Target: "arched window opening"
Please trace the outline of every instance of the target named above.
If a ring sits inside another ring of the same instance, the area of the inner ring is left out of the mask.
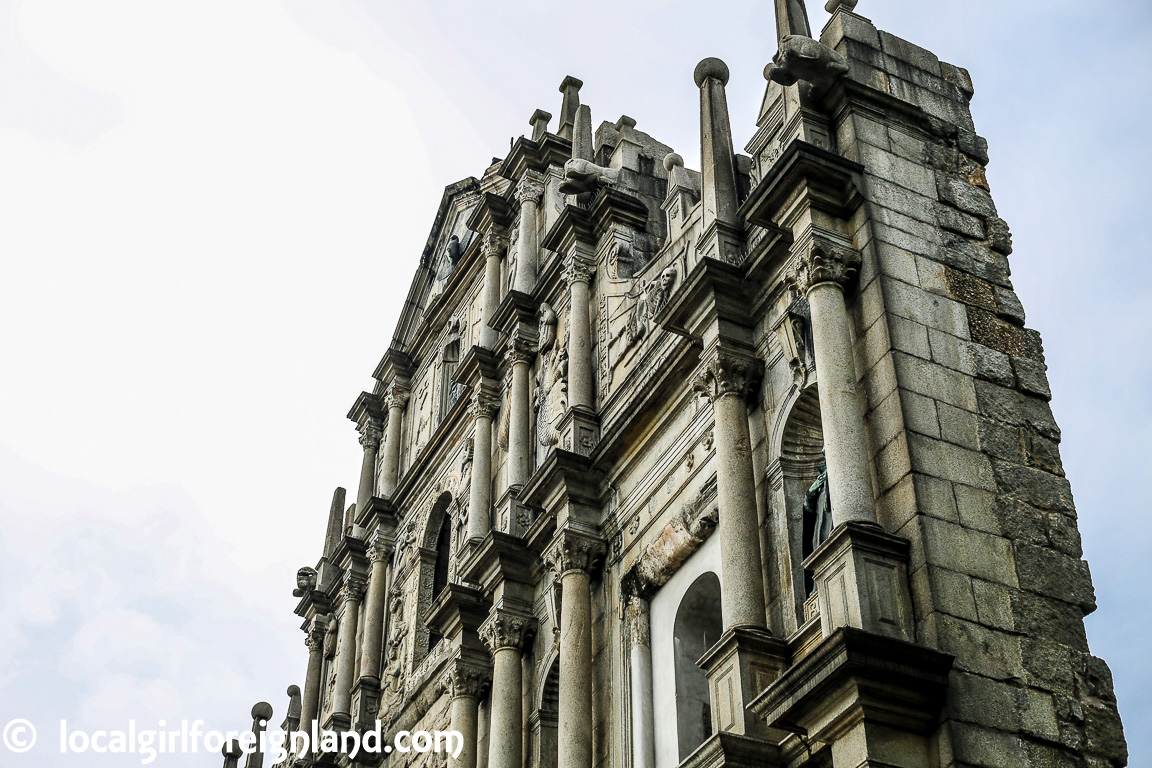
[[[781,448],[781,461],[784,477],[784,491],[789,520],[798,520],[800,529],[788,537],[796,548],[793,552],[797,565],[812,554],[818,541],[822,541],[827,532],[828,523],[827,489],[824,465],[822,422],[817,388],[813,386],[804,391],[793,407],[784,430]],[[810,596],[814,589],[812,575],[804,571],[803,595]]]
[[[452,532],[452,517],[445,512],[436,541],[436,556],[433,570],[432,591],[431,602],[435,602],[447,586],[449,580]],[[442,637],[437,633],[430,630],[429,639],[429,651],[436,647]]]
[[[680,762],[684,760],[713,733],[709,688],[706,673],[696,662],[720,639],[723,632],[720,583],[715,573],[708,572],[701,575],[686,592],[677,610],[673,636],[674,645],[677,733]]]

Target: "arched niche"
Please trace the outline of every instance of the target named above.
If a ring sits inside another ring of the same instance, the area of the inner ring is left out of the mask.
[[[723,632],[723,621],[721,609],[721,588],[719,579],[714,572],[707,572],[700,575],[684,595],[677,609],[673,630],[677,733],[679,758],[682,762],[712,734],[711,702],[706,672],[696,663],[720,638]]]
[[[790,634],[804,623],[804,603],[812,589],[811,575],[804,572],[802,562],[812,551],[814,521],[803,513],[805,495],[818,476],[824,463],[823,447],[824,442],[817,384],[813,384],[796,392],[780,411],[781,415],[774,431],[768,471],[771,486],[773,539],[778,550],[775,554],[777,593],[771,597],[777,601],[786,634]]]
[[[531,763],[532,768],[556,768],[558,761],[558,742],[557,737],[559,702],[559,659],[558,646],[554,646],[543,665],[544,672],[537,687],[534,711],[530,714],[529,723],[532,738]]]
[[[429,629],[423,620],[432,604],[452,578],[453,563],[451,549],[451,534],[453,523],[451,512],[453,496],[448,492],[442,492],[436,499],[429,512],[420,540],[417,589],[416,634],[415,641],[416,659],[422,658],[439,643],[441,638]]]

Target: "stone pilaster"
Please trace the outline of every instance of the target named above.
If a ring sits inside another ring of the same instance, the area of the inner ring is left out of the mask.
[[[363,449],[362,463],[357,496],[357,511],[365,508],[369,499],[374,495],[377,456],[383,435],[382,422],[379,418],[370,417],[360,429],[359,441]]]
[[[339,625],[338,648],[336,663],[337,671],[331,718],[332,724],[337,729],[347,729],[351,722],[351,696],[355,673],[356,640],[357,636],[360,604],[366,588],[366,580],[364,574],[349,568],[345,573]]]
[[[509,420],[508,483],[511,488],[521,488],[527,480],[531,470],[531,441],[530,422],[532,397],[531,388],[531,365],[535,354],[536,338],[531,338],[518,325],[509,337],[506,355],[507,364],[511,371],[509,402],[510,413]]]
[[[539,240],[537,219],[538,207],[544,193],[544,175],[538,171],[527,169],[518,181],[515,192],[516,198],[520,204],[520,216],[516,264],[516,272],[513,285],[513,289],[529,295],[534,291],[538,274]]]
[[[395,490],[399,477],[401,433],[405,408],[411,393],[405,384],[395,383],[390,386],[383,402],[388,414],[386,429],[385,453],[381,475],[379,492],[381,496],[391,497]]]
[[[355,722],[368,726],[375,720],[379,702],[380,664],[389,580],[389,562],[395,547],[394,529],[388,531],[381,529],[374,533],[367,551],[370,569],[364,616],[363,645],[359,674],[353,693]]]
[[[558,768],[592,768],[592,645],[591,576],[602,564],[606,549],[603,539],[577,530],[566,529],[558,531],[552,543],[543,555],[543,560],[556,574],[561,584],[559,705],[558,722]]]
[[[327,615],[320,615],[312,618],[305,642],[309,652],[305,683],[301,704],[300,728],[310,733],[319,713],[320,698],[322,683],[324,639],[327,631],[328,619]]]
[[[480,638],[492,653],[493,661],[488,768],[523,768],[523,740],[522,659],[524,647],[536,629],[535,619],[525,612],[507,609],[497,605],[479,631]]]
[[[492,429],[493,419],[499,405],[497,397],[490,386],[481,383],[476,385],[470,405],[470,413],[474,420],[474,450],[469,492],[467,534],[468,540],[475,545],[486,536],[491,529],[492,447]]]
[[[724,628],[766,628],[766,620],[758,515],[755,501],[756,493],[748,421],[747,396],[761,373],[758,360],[718,349],[709,354],[693,383],[695,390],[711,399],[714,408],[717,470],[717,489],[720,514],[718,528],[722,557]]]
[[[572,252],[565,259],[563,277],[569,288],[570,296],[570,312],[568,344],[569,407],[594,409],[594,382],[591,352],[591,327],[589,313],[589,297],[590,285],[595,274],[595,263],[584,254]]]

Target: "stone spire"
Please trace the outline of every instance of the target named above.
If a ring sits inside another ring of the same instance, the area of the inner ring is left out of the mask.
[[[342,536],[343,528],[344,505],[346,492],[344,488],[338,487],[334,492],[330,508],[329,518],[324,549],[324,558],[330,558],[338,547]]]
[[[572,134],[572,158],[592,162],[594,158],[594,150],[591,113],[589,105],[580,105],[576,111],[574,127]]]
[[[298,730],[300,722],[302,708],[301,691],[299,687],[295,685],[290,685],[287,690],[287,694],[289,697],[289,703],[285,718],[281,727],[285,734],[289,735]]]
[[[255,749],[249,753],[244,768],[263,768],[264,756],[262,748],[261,739],[273,714],[272,706],[266,702],[259,702],[252,707],[251,714],[253,719],[252,732],[256,738]]]
[[[570,75],[565,77],[559,88],[563,98],[557,133],[561,138],[574,139],[575,124],[578,119],[578,111],[580,107],[579,91],[583,84],[581,80]]]
[[[547,132],[548,124],[551,119],[552,115],[544,110],[537,109],[529,120],[532,127],[532,140],[538,142],[542,139]]]
[[[729,76],[728,66],[720,59],[710,57],[701,61],[694,70],[694,81],[700,91],[700,122],[702,177],[702,220],[703,230],[699,248],[702,255],[730,263],[738,263],[742,246],[741,240],[743,231],[738,216],[737,170],[725,91]]]
[[[811,37],[811,30],[805,5],[804,0],[775,0],[775,9],[778,34],[778,41],[789,35],[799,35],[805,37]],[[839,4],[839,0],[831,0],[830,4],[834,3]]]

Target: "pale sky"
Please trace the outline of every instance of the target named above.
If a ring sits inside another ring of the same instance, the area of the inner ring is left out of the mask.
[[[578,76],[595,124],[627,114],[698,168],[698,98],[691,71],[705,55],[723,58],[733,72],[727,95],[738,146],[751,138],[773,40],[771,2],[614,2],[402,3],[336,0],[0,0],[0,555],[11,578],[0,596],[0,724],[26,717],[40,729],[41,746],[25,756],[0,755],[2,766],[131,765],[132,761],[57,754],[57,721],[92,729],[197,717],[220,729],[246,729],[252,703],[267,699],[282,720],[288,684],[302,684],[306,654],[291,595],[296,569],[318,559],[332,488],[357,486],[360,448],[345,414],[385,350],[445,184],[482,172],[539,107],[558,115],[562,77]],[[856,10],[883,28],[972,70],[977,131],[990,140],[992,193],[1014,233],[1013,278],[1029,320],[1044,336],[1062,448],[1101,609],[1087,620],[1092,649],[1112,665],[1134,765],[1152,761],[1152,669],[1145,648],[1152,629],[1152,535],[1142,483],[1152,459],[1150,251],[1143,234],[1152,86],[1141,65],[1152,46],[1152,10],[1145,0],[1087,3],[1068,0],[862,0]],[[219,756],[162,757],[152,765],[214,765]],[[827,15],[811,0],[814,26]]]

